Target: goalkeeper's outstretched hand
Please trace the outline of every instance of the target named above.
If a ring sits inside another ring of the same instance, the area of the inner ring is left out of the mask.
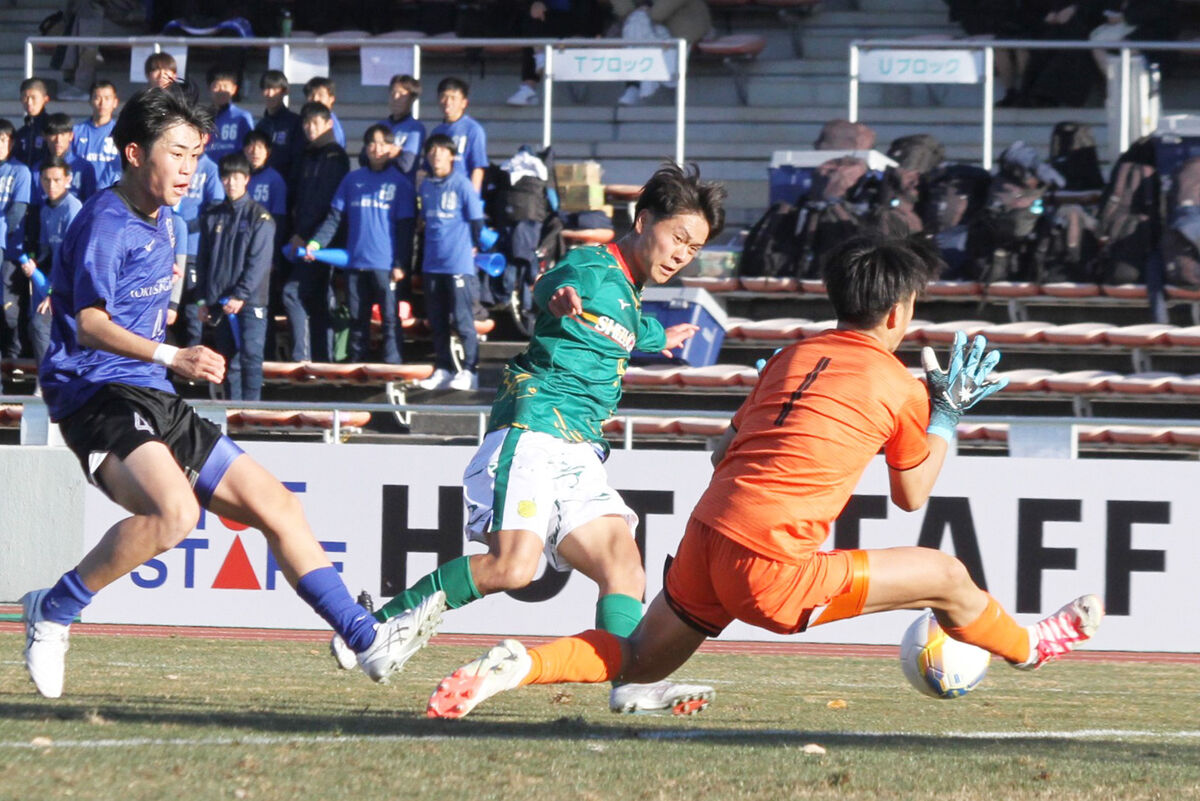
[[[932,348],[926,346],[922,352],[922,364],[925,371],[932,406],[928,431],[951,442],[955,441],[957,424],[962,414],[981,400],[1004,388],[1008,382],[1007,377],[996,377],[991,374],[1002,356],[995,348],[985,354],[987,343],[985,336],[975,335],[968,352],[966,334],[957,330],[951,350],[948,370],[943,370]]]

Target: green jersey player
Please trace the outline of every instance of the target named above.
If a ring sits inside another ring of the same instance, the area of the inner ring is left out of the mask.
[[[698,329],[686,323],[664,329],[655,319],[641,316],[641,289],[648,282],[662,284],[690,263],[704,243],[724,226],[723,187],[699,180],[698,171],[671,165],[659,169],[641,191],[631,232],[612,246],[577,248],[536,283],[534,294],[540,312],[529,347],[507,365],[491,413],[491,429],[464,473],[463,486],[468,512],[467,537],[485,543],[489,551],[448,561],[375,613],[381,621],[404,612],[439,590],[446,592],[448,608],[456,608],[492,593],[521,589],[533,581],[542,553],[555,570],[577,569],[598,584],[596,626],[621,637],[630,634],[641,619],[645,577],[634,536],[638,517],[609,485],[603,464],[608,452],[601,425],[614,414],[621,396],[621,382],[631,351],[666,351],[682,344]],[[711,688],[662,682],[651,685],[615,686],[609,703],[614,712],[698,712],[712,696]]]

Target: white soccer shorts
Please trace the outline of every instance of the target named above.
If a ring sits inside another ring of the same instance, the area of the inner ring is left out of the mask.
[[[558,544],[575,529],[602,516],[615,515],[623,517],[633,533],[639,518],[609,485],[606,472],[594,447],[588,443],[572,443],[544,433],[514,428],[505,428],[488,433],[464,472],[463,489],[467,513],[466,533],[469,540],[487,543],[488,532],[504,530],[529,530],[543,539],[545,556],[549,565],[560,572],[571,567],[557,553]]]

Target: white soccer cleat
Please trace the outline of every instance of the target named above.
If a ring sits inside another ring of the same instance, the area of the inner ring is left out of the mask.
[[[670,713],[676,715],[693,715],[705,709],[715,696],[715,689],[701,685],[677,684],[667,680],[649,684],[625,684],[614,686],[610,693],[610,710],[615,713],[632,714],[643,714]]]
[[[1096,595],[1091,594],[1082,596],[1067,604],[1055,613],[1028,627],[1036,641],[1028,661],[1013,666],[1026,670],[1033,670],[1068,653],[1081,643],[1091,638],[1098,628],[1105,614],[1102,600]]]
[[[342,670],[352,670],[358,665],[357,655],[348,645],[340,635],[335,633],[332,637],[330,643],[330,651],[337,664],[338,668]]]
[[[439,590],[426,598],[416,607],[398,616],[376,625],[377,636],[369,648],[357,655],[357,662],[367,676],[378,683],[386,683],[389,677],[400,670],[411,657],[428,643],[440,623],[445,606],[445,594]]]
[[[483,656],[458,669],[440,683],[430,699],[427,709],[427,717],[454,719],[464,717],[481,702],[503,691],[517,687],[528,674],[532,663],[527,651],[519,641],[507,639],[494,646]]]
[[[26,646],[24,652],[25,663],[31,679],[42,696],[56,699],[62,695],[65,670],[65,657],[69,647],[69,626],[44,619],[41,611],[42,601],[49,589],[43,589],[28,592],[21,598],[22,616],[26,634]]]
[[[417,386],[422,389],[431,390],[445,389],[449,387],[451,382],[456,375],[447,369],[437,368],[429,378],[418,381]]]

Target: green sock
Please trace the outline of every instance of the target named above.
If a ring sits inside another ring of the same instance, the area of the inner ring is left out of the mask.
[[[436,570],[420,579],[410,588],[399,594],[373,614],[381,622],[402,614],[418,605],[428,596],[439,590],[445,591],[447,608],[456,609],[482,597],[473,580],[470,569],[470,556],[463,556],[439,566]]]
[[[639,600],[631,596],[615,593],[600,597],[597,603],[595,621],[598,628],[620,637],[626,638],[635,630],[643,615],[642,604]]]

